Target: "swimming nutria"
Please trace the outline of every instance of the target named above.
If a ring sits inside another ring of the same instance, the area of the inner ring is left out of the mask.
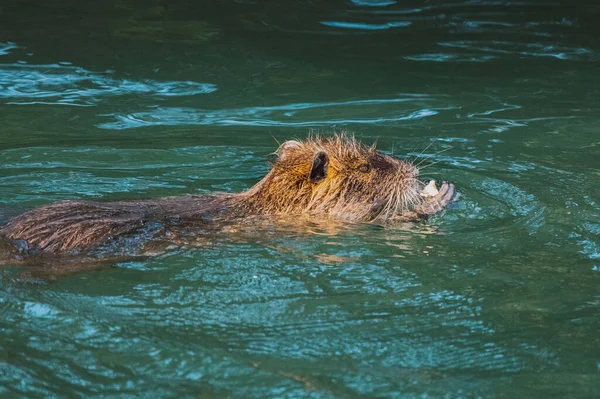
[[[270,172],[254,186],[245,192],[233,194],[222,193],[206,195],[192,195],[144,200],[111,202],[63,201],[38,208],[11,219],[0,229],[0,236],[18,243],[23,247],[54,254],[81,252],[126,234],[142,231],[142,227],[162,223],[200,226],[216,219],[240,218],[256,215],[304,215],[321,216],[344,221],[364,222],[410,221],[441,211],[452,199],[455,190],[452,184],[444,183],[436,196],[426,198],[422,195],[425,184],[418,180],[419,169],[410,163],[386,155],[346,134],[339,134],[328,137],[311,137],[304,141],[288,141],[282,144],[275,153],[277,157]]]

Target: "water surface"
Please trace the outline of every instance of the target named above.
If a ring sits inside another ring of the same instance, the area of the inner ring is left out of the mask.
[[[344,2],[306,1],[139,2],[132,0],[99,2],[6,0],[0,10],[0,219],[60,199],[120,200],[217,191],[236,192],[248,188],[269,170],[267,160],[279,142],[318,131],[348,130],[386,152],[423,162],[428,178],[453,180],[462,196],[460,204],[426,223],[398,228],[352,225],[266,223],[237,226],[231,235],[155,258],[118,262],[42,284],[28,284],[26,268],[14,264],[0,270],[0,391],[4,397],[160,397],[353,398],[357,397],[432,398],[592,398],[600,392],[600,194],[599,16],[600,8],[558,1],[512,2],[353,0]]]

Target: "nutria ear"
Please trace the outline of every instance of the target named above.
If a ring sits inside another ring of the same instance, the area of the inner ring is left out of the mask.
[[[329,163],[329,158],[326,152],[321,151],[316,153],[313,159],[311,170],[309,176],[309,180],[313,183],[318,183],[325,179],[327,175]]]

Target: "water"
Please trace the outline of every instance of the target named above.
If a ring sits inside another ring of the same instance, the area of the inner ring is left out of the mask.
[[[29,270],[13,264],[0,270],[0,391],[3,397],[170,397],[343,398],[366,397],[423,398],[592,398],[600,393],[600,194],[600,117],[598,64],[600,56],[599,8],[564,2],[425,1],[359,0],[332,2],[184,2],[116,0],[100,2],[3,0],[0,10],[0,219],[60,199],[121,200],[198,192],[239,191],[249,187],[269,169],[266,160],[278,141],[305,136],[311,130],[347,129],[386,152],[436,163],[422,171],[437,179],[452,179],[463,196],[460,205],[426,223],[402,228],[293,223],[242,225],[195,248],[145,260],[99,265],[97,270],[63,276],[46,284],[29,284],[22,278]]]

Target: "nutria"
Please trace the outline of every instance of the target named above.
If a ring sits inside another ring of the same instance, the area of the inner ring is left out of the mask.
[[[418,179],[419,171],[413,164],[384,154],[346,134],[338,134],[327,137],[311,137],[304,141],[287,141],[278,148],[273,166],[264,178],[247,191],[234,194],[224,193],[170,197],[145,200],[111,202],[63,201],[32,210],[9,220],[0,230],[0,237],[10,240],[21,248],[53,254],[79,253],[120,237],[138,234],[160,234],[160,224],[203,226],[212,221],[261,215],[306,215],[329,218],[343,221],[384,223],[413,221],[441,210],[453,199],[454,185],[445,182],[437,195],[427,198],[423,196],[424,184]]]

